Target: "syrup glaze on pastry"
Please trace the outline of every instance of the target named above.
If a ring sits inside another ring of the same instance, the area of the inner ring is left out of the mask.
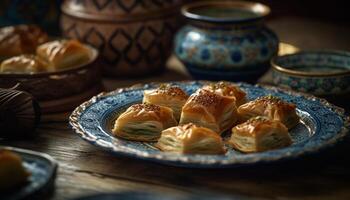
[[[0,149],[0,192],[8,190],[25,183],[27,180],[30,174],[25,170],[22,164],[22,160],[20,156],[15,153],[8,150]]]
[[[161,131],[167,128],[178,125],[173,115],[173,111],[169,108],[152,104],[135,104],[128,108],[125,112],[121,114],[115,122],[114,127],[112,131],[114,135],[126,139],[140,141],[156,141],[160,137]]]
[[[5,73],[34,73],[46,71],[48,67],[48,64],[43,60],[33,55],[20,55],[22,56],[17,56],[4,60],[1,64],[0,68],[0,72]]]
[[[35,53],[37,46],[48,41],[48,37],[46,33],[41,30],[38,26],[34,25],[19,25],[6,27],[0,29],[0,57],[8,57],[17,56],[23,54],[30,54]]]
[[[289,129],[293,127],[299,123],[299,117],[296,113],[296,105],[291,103],[286,102],[279,98],[270,95],[268,96],[260,97],[253,101],[247,103],[240,106],[237,111],[240,117],[240,121],[245,121],[253,117],[260,116],[264,116],[272,119],[281,121],[285,126]]]
[[[287,127],[279,121],[270,119],[265,117],[255,117],[250,119],[244,123],[236,126],[232,130],[232,134],[229,143],[236,149],[243,152],[259,152],[288,146],[292,144],[292,141],[289,135]]]
[[[219,82],[207,85],[204,86],[203,89],[209,90],[216,93],[217,94],[230,97],[235,97],[236,99],[236,106],[238,107],[243,104],[247,102],[246,95],[246,93],[237,86],[233,84],[228,82],[221,81]]]
[[[237,119],[236,103],[235,98],[224,96],[222,96],[208,90],[200,89],[190,96],[185,105],[183,106],[180,121],[181,125],[189,123],[194,123],[194,124],[212,129],[213,131],[221,134],[226,130],[230,128],[236,123]]]
[[[161,136],[156,146],[163,151],[175,152],[179,153],[190,154],[221,154],[225,153],[224,145],[222,139],[218,134],[207,128],[199,127],[195,125],[190,123],[191,124],[187,124],[169,128],[163,131]]]
[[[76,40],[63,40],[59,41],[54,41],[43,44],[38,47],[36,52],[39,57],[47,61],[53,68],[57,70],[72,67],[88,62],[90,59],[90,53],[89,49],[82,44]]]
[[[143,103],[147,103],[159,105],[168,107],[172,109],[174,113],[175,118],[178,120],[180,119],[181,111],[182,108],[189,96],[183,91],[180,87],[163,84],[159,88],[150,90],[145,90],[144,92]]]

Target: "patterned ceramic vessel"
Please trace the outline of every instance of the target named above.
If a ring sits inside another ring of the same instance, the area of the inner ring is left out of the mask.
[[[171,55],[173,37],[181,22],[178,18],[182,0],[163,0],[165,1],[154,0],[66,0],[62,7],[63,14],[61,18],[61,26],[64,36],[81,40],[94,46],[100,50],[102,58],[102,64],[105,74],[109,76],[143,76],[164,69],[166,60]]]
[[[184,27],[177,33],[175,41],[175,52],[177,56],[185,65],[194,78],[200,79],[242,81],[255,81],[270,67],[269,62],[272,56],[276,55],[278,48],[278,38],[273,32],[264,25],[264,18],[269,14],[270,10],[267,6],[258,3],[250,2],[232,1],[234,2],[221,1],[217,2],[212,1],[210,2],[201,2],[189,4],[183,7],[182,14],[188,19],[188,25]]]
[[[276,57],[270,61],[273,67],[273,82],[277,85],[298,91],[324,96],[346,94],[350,92],[350,52],[334,51],[307,51],[294,54]]]

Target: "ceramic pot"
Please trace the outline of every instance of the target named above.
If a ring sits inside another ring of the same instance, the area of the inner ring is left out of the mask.
[[[101,65],[105,75],[112,76],[121,76],[125,77],[146,75],[164,69],[166,60],[171,53],[173,37],[181,22],[178,17],[182,0],[169,0],[165,1],[145,0],[88,0],[84,1],[72,0],[66,0],[62,6],[61,28],[65,37],[75,38],[99,48],[102,57],[102,61]]]
[[[270,10],[268,7],[258,3],[234,1],[230,2],[224,1],[215,1],[210,2],[200,2],[189,4],[183,7],[182,13],[189,23],[177,33],[175,41],[175,52],[177,56],[185,65],[194,78],[201,79],[217,80],[246,81],[254,82],[263,74],[267,71],[270,65],[269,61],[277,53],[279,44],[277,36],[269,29],[264,25],[264,18],[269,14]]]

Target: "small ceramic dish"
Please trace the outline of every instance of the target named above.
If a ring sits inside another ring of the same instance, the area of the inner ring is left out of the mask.
[[[1,147],[1,148],[9,150],[18,154],[22,159],[24,168],[31,174],[28,183],[20,187],[0,194],[0,199],[20,200],[18,199],[35,199],[42,198],[53,189],[58,165],[56,161],[53,158],[46,154],[41,153],[23,149],[11,147]]]
[[[243,165],[249,165],[286,159],[295,158],[304,154],[317,152],[321,149],[335,143],[345,136],[349,127],[349,120],[344,114],[344,110],[330,104],[324,100],[309,96],[277,88],[257,86],[242,83],[238,85],[247,93],[249,100],[252,100],[262,96],[270,95],[277,96],[287,101],[297,105],[297,113],[301,119],[301,123],[289,131],[294,142],[291,146],[284,148],[258,153],[245,154],[228,147],[228,150],[225,155],[200,155],[180,154],[163,152],[153,146],[155,143],[139,142],[126,140],[114,137],[111,130],[117,117],[131,105],[142,102],[143,94],[143,90],[159,87],[159,83],[150,83],[152,84],[139,85],[128,88],[124,88],[108,93],[103,93],[84,103],[75,110],[70,117],[70,123],[76,133],[83,138],[94,145],[118,155],[127,155],[138,159],[142,159],[165,164],[185,167],[206,168],[233,167]],[[181,87],[186,93],[191,94],[204,85],[213,82],[195,81],[189,81],[187,82],[175,82],[169,83]],[[225,134],[223,139],[227,140],[230,134]]]
[[[92,47],[87,45],[85,46],[91,50],[90,59],[88,62],[62,70],[51,72],[43,72],[28,74],[23,73],[21,74],[17,73],[13,74],[9,73],[0,73],[0,87],[5,88],[10,88],[16,85],[18,86],[14,89],[26,91],[30,93],[38,100],[43,112],[45,113],[50,112],[56,112],[71,109],[78,105],[83,101],[99,92],[101,87],[101,78],[97,63],[98,51]]]
[[[275,57],[270,61],[273,68],[273,80],[274,84],[294,90],[322,96],[346,94],[350,92],[350,53],[342,51],[304,51],[298,53]]]

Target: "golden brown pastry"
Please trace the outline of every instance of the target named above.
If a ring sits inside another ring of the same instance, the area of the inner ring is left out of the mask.
[[[221,81],[219,82],[203,86],[203,89],[209,90],[223,96],[235,97],[236,99],[236,106],[238,107],[243,104],[247,102],[246,95],[246,93],[238,87],[238,86],[228,82]]]
[[[135,104],[130,107],[123,113],[119,116],[115,123],[114,127],[112,131],[114,135],[125,139],[139,141],[155,141],[159,138],[162,131],[167,128],[178,125],[173,115],[173,111],[169,108],[152,104]]]
[[[19,155],[8,150],[0,149],[0,192],[3,191],[11,189],[22,184],[26,182],[30,174],[25,170],[22,164],[22,160]]]
[[[221,137],[210,129],[202,127],[199,127],[191,123],[190,124],[182,125],[174,127],[169,128],[163,131],[160,138],[155,146],[164,151],[174,152],[186,154],[221,154],[225,153],[224,145]]]
[[[206,127],[220,134],[232,127],[236,123],[237,119],[237,111],[236,105],[235,98],[230,97],[222,96],[210,91],[202,89],[200,89],[191,95],[184,106],[183,105],[180,121],[181,125],[189,123],[193,123],[199,126]]]
[[[90,60],[90,52],[88,48],[76,40],[64,40],[60,41],[54,41],[43,44],[38,47],[36,52],[38,56],[47,61],[54,69],[58,70],[77,66],[77,65],[85,63]]]
[[[292,144],[292,141],[289,135],[287,127],[279,121],[270,119],[265,117],[256,117],[250,119],[246,122],[242,124],[235,126],[232,130],[232,134],[229,143],[236,149],[243,152],[259,152],[279,148],[288,146]]]
[[[17,56],[23,54],[30,54],[35,53],[37,46],[48,41],[48,37],[46,33],[41,30],[38,26],[34,25],[19,25],[6,27],[0,29],[0,57],[8,57]]]
[[[143,103],[147,103],[159,105],[168,107],[172,109],[174,113],[175,118],[178,120],[180,119],[181,111],[182,108],[188,98],[188,95],[180,88],[176,86],[165,85],[161,85],[159,88],[150,90],[145,90],[144,93],[143,99]]]
[[[296,113],[296,105],[291,103],[286,102],[277,97],[271,96],[261,97],[255,100],[242,105],[238,109],[238,113],[240,117],[241,121],[245,121],[253,117],[258,116],[264,116],[272,119],[281,121],[285,126],[289,129],[293,127],[299,123],[299,117]]]
[[[46,62],[39,58],[33,55],[20,55],[22,56],[17,56],[4,60],[1,64],[0,68],[0,72],[5,73],[31,73],[42,72],[48,70],[48,65]]]

